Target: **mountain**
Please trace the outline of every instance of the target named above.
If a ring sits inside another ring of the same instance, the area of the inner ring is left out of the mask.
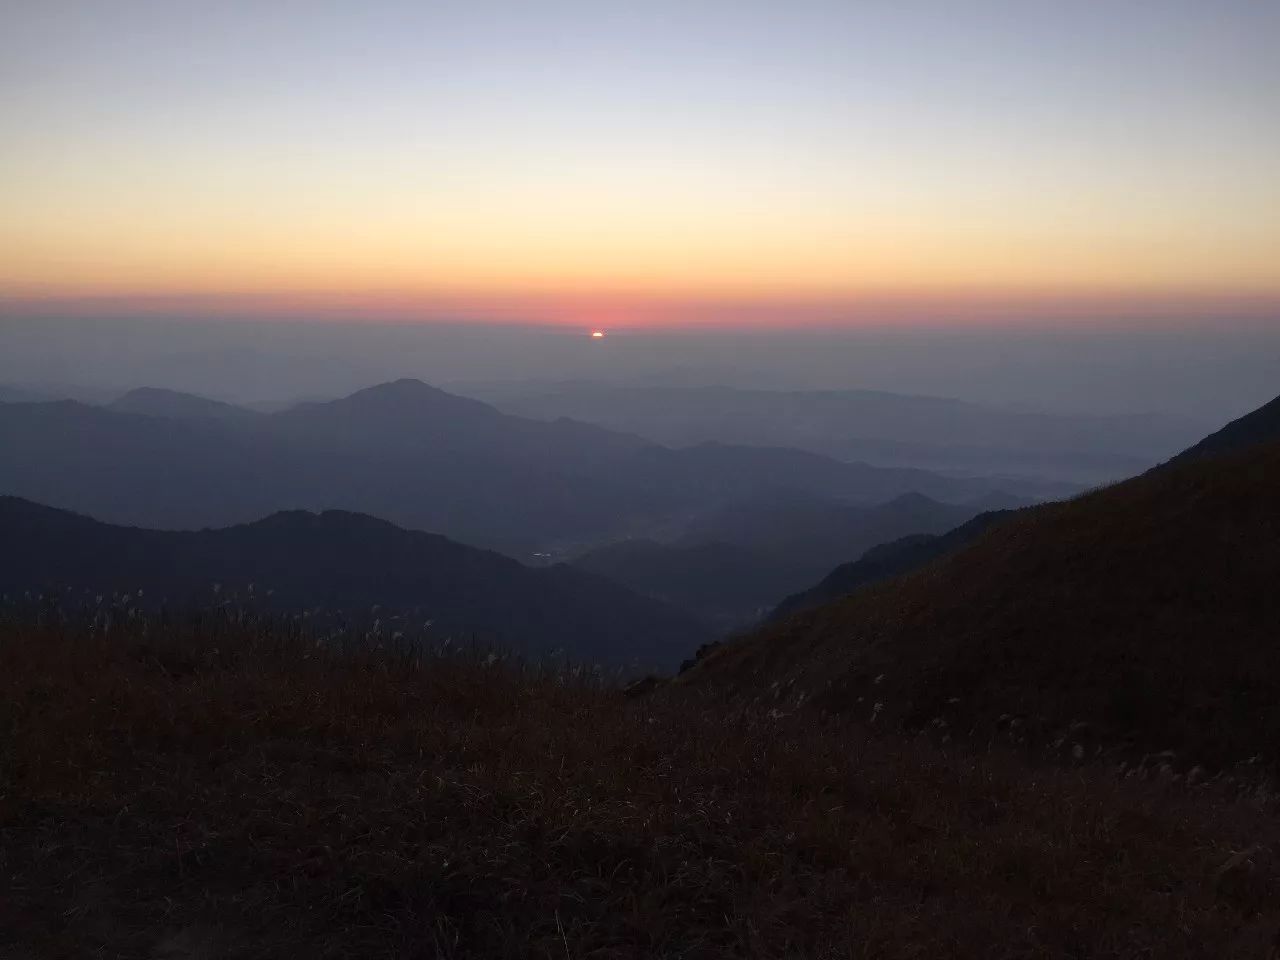
[[[22,496],[113,522],[174,529],[243,523],[276,511],[296,508],[352,510],[524,557],[536,552],[565,553],[629,536],[647,536],[655,529],[780,484],[813,496],[875,502],[916,490],[940,500],[964,501],[997,491],[1036,497],[1063,495],[1071,486],[948,477],[923,471],[843,463],[803,451],[710,445],[676,450],[571,419],[546,422],[516,417],[410,379],[363,390],[336,401],[300,405],[278,413],[177,418],[94,407],[74,402],[0,404],[0,493]],[[159,404],[162,409],[191,409],[187,401]]]
[[[905,494],[886,503],[870,507],[804,496],[785,489],[768,491],[690,519],[675,542],[661,543],[645,539],[627,540],[599,547],[571,561],[575,566],[605,575],[640,593],[664,599],[730,631],[749,626],[781,598],[811,583],[842,559],[860,554],[870,546],[908,534],[926,534],[949,530],[974,515],[973,506],[940,503],[919,494]]]
[[[108,405],[112,411],[176,419],[244,419],[254,416],[254,412],[235,405],[190,394],[161,388],[144,387],[130,391]]]
[[[369,619],[376,604],[379,618],[415,629],[431,619],[433,632],[543,654],[559,648],[575,659],[616,664],[634,662],[670,667],[710,637],[704,626],[668,606],[637,595],[605,579],[561,565],[534,570],[500,554],[468,547],[437,535],[405,530],[368,516],[338,511],[278,513],[256,522],[221,529],[173,532],[114,526],[17,498],[0,497],[0,537],[22,548],[0,552],[0,594],[73,591],[68,602],[79,603],[85,594],[140,593],[137,606],[205,607],[231,595],[279,611],[317,610],[344,619]]]
[[[687,611],[724,632],[750,625],[779,592],[779,584],[787,582],[774,559],[737,545],[711,542],[688,545],[665,544],[643,539],[632,539],[604,545],[575,558],[571,563],[573,567],[605,577],[641,594],[662,600]]]
[[[1131,476],[1164,459],[1204,433],[1202,425],[1187,418],[1155,414],[1101,416],[1020,411],[947,398],[899,394],[869,390],[782,391],[724,387],[628,386],[585,381],[523,383],[460,385],[509,413],[546,419],[565,416],[636,434],[673,447],[708,442],[797,448],[837,459],[960,473],[1038,476],[1090,484]]]
[[[981,500],[984,506],[998,506],[941,536],[913,535],[872,548],[858,560],[840,565],[814,587],[786,598],[769,616],[769,620],[779,620],[805,609],[816,607],[848,595],[864,584],[902,574],[918,568],[973,541],[990,526],[1011,516],[1011,511],[999,507],[990,495]],[[1168,463],[1173,464],[1243,449],[1258,443],[1280,440],[1280,397],[1255,411],[1233,422],[1171,459]]]
[[[801,701],[890,725],[943,727],[982,738],[1015,719],[1025,736],[1051,739],[1090,736],[1144,750],[1174,750],[1192,762],[1233,763],[1272,750],[1280,738],[1280,652],[1275,633],[1280,614],[1280,443],[1269,443],[1210,458],[1192,458],[1076,499],[1030,508],[990,527],[966,547],[903,577],[867,586],[845,598],[767,627],[704,658],[684,682],[717,686],[735,696],[792,706]]]
[[[1233,421],[1172,459],[1172,464],[1214,456],[1247,448],[1256,444],[1280,441],[1280,396],[1259,408]]]
[[[786,597],[768,616],[771,621],[781,620],[801,611],[818,607],[848,595],[864,585],[915,570],[970,543],[990,527],[1013,516],[1014,510],[999,510],[985,512],[943,534],[915,534],[880,544],[869,549],[857,560],[839,565],[813,587]]]
[[[912,533],[942,533],[971,518],[978,511],[969,504],[944,503],[917,492],[902,494],[875,505],[857,504],[804,495],[785,489],[772,489],[728,504],[693,519],[682,534],[681,543],[722,542],[734,544],[773,558],[775,562],[793,571],[794,587],[802,586],[846,559],[860,555],[871,546]]]

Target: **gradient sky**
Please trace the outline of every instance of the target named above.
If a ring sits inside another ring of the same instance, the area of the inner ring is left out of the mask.
[[[926,320],[1036,322],[1280,317],[1280,2],[1261,0],[751,2],[484,2],[0,0],[0,304],[4,310],[468,317],[613,325],[703,322],[785,324]]]

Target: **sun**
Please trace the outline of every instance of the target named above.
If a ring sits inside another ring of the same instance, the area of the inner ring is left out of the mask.
[[[591,332],[591,337],[594,339],[600,339],[604,338],[606,334],[603,330],[595,330]]]

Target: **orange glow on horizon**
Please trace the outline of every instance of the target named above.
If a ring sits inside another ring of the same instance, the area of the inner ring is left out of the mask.
[[[302,322],[442,323],[461,322],[585,328],[591,339],[605,339],[608,329],[678,328],[779,328],[984,326],[1197,325],[1246,321],[1280,326],[1280,293],[1262,289],[1256,291],[1117,289],[1090,292],[1049,288],[895,290],[886,288],[844,293],[739,296],[678,293],[663,295],[627,289],[502,292],[334,291],[317,290],[217,292],[122,290],[100,291],[45,288],[9,293],[0,288],[0,317],[113,316],[151,316],[170,319],[284,320]]]
[[[1274,57],[1275,13],[1267,3],[1177,4],[1154,24],[1144,4],[1108,4],[1109,16],[1081,17],[1071,5],[1013,4],[955,19],[948,4],[803,4],[804,14],[772,4],[620,5],[498,3],[502,16],[473,4],[336,4],[303,18],[249,4],[114,4],[72,0],[9,5],[0,96],[0,313],[91,311],[209,316],[536,323],[615,331],[637,326],[1209,320],[1239,313],[1280,322],[1280,59]]]

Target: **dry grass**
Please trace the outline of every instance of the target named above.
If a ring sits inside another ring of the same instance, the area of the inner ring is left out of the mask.
[[[717,688],[728,697],[790,710],[803,691],[806,703],[866,720],[881,703],[877,725],[922,729],[936,723],[980,743],[1004,734],[1009,717],[1019,718],[1028,743],[1071,745],[1081,724],[1119,760],[1174,750],[1184,771],[1200,764],[1214,770],[1231,769],[1257,755],[1275,773],[1280,773],[1280,646],[1280,442],[1221,458],[1163,468],[1074,500],[1020,511],[964,549],[903,577],[868,585],[840,601],[802,613],[717,649],[681,680],[708,695]]]
[[[563,677],[538,676],[474,659],[318,649],[293,628],[208,622],[193,629],[134,622],[107,635],[81,628],[0,626],[0,957],[919,957],[1271,957],[1280,920],[1276,823],[1258,804],[1229,803],[1208,793],[1065,770],[1031,769],[1003,756],[982,757],[820,724],[816,717],[726,716],[687,702],[634,701]]]

